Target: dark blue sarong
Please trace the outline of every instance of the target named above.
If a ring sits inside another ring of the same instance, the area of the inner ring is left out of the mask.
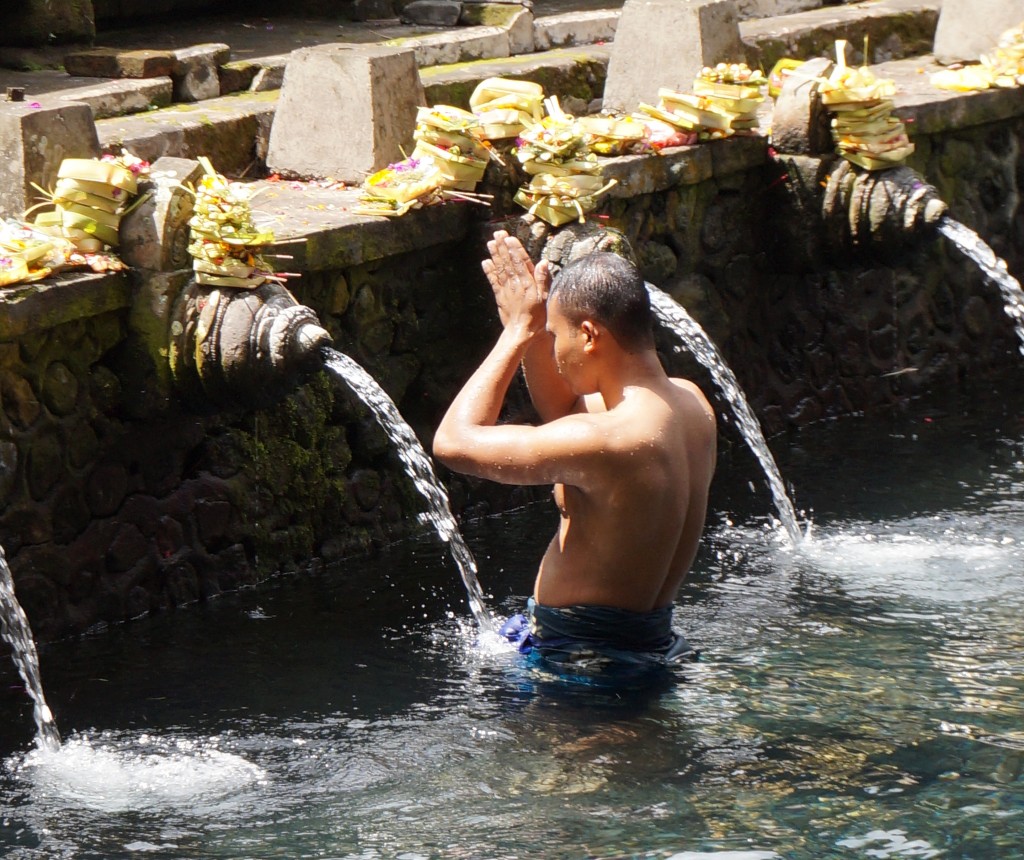
[[[683,637],[671,628],[671,606],[645,612],[637,612],[608,606],[580,605],[565,607],[550,607],[537,603],[531,598],[528,602],[526,615],[519,614],[508,619],[499,632],[510,641],[516,643],[520,652],[549,665],[561,674],[586,675],[633,674],[662,667],[685,660],[697,660],[700,654]]]

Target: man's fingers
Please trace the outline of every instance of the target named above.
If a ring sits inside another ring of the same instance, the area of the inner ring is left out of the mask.
[[[543,260],[535,267],[534,274],[541,298],[546,301],[551,287],[552,278],[549,261]]]

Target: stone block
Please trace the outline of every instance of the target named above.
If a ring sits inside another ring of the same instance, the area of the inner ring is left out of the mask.
[[[171,103],[173,88],[170,78],[154,78],[150,79],[127,79],[110,81],[92,86],[77,88],[58,98],[63,102],[79,102],[88,104],[92,108],[94,119],[100,119],[140,112],[156,107],[165,107]]]
[[[267,160],[269,169],[286,176],[331,177],[349,182],[361,182],[366,175],[402,158],[402,151],[410,152],[417,107],[425,102],[413,50],[381,46],[351,46],[332,44],[297,50],[288,64],[270,136]]]
[[[532,11],[522,8],[508,23],[506,29],[508,33],[509,45],[509,56],[515,56],[534,52],[534,30],[533,26],[534,18]]]
[[[943,0],[935,35],[934,54],[937,61],[946,64],[956,62],[977,62],[981,54],[991,52],[1002,33],[1024,21],[1024,0]]]
[[[454,26],[458,23],[462,8],[461,3],[454,0],[414,0],[402,9],[400,17],[402,22],[426,26]]]
[[[249,60],[240,60],[223,64],[219,69],[220,94],[224,95],[248,90],[257,75],[261,70],[261,66],[257,61]]]
[[[617,184],[610,189],[608,196],[614,198],[630,198],[654,193],[678,186],[693,185],[711,178],[713,174],[713,163],[710,147],[705,145],[665,149],[660,155],[630,155],[607,159],[602,162],[602,177],[607,180],[615,179]]]
[[[280,55],[269,57],[265,57],[260,60],[261,68],[253,80],[249,88],[253,92],[265,92],[271,90],[277,90],[281,88],[289,55]]]
[[[747,60],[747,50],[740,39],[737,14],[732,0],[625,0],[612,49],[604,95],[604,107],[632,111],[639,102],[655,103],[659,86],[690,92],[695,77],[703,66],[719,62],[737,62]]]
[[[72,52],[64,57],[64,66],[69,75],[89,77],[124,78],[138,78],[171,77],[175,62],[172,53],[168,51],[146,50],[123,50],[116,48],[101,47],[88,50]]]
[[[179,297],[193,278],[193,273],[191,267],[172,271],[150,271],[137,269],[132,272],[133,289],[129,325],[132,335],[152,361],[160,387],[169,393],[173,384],[169,354],[169,347],[173,312]]]
[[[544,51],[559,47],[594,44],[613,41],[620,16],[620,9],[601,9],[586,11],[574,12],[537,18],[534,22],[534,45],[536,51]]]
[[[220,93],[219,67],[229,60],[231,51],[228,45],[220,43],[211,43],[192,46],[174,51],[174,67],[171,74],[174,85],[174,100],[181,102],[191,102],[218,97]]]
[[[198,161],[172,157],[162,157],[152,164],[149,177],[139,186],[139,194],[145,196],[144,200],[123,217],[120,226],[120,244],[119,253],[124,262],[131,266],[154,271],[168,271],[190,268],[191,259],[187,251],[189,236],[188,220],[193,210],[193,196],[182,185],[195,185],[203,173]]]
[[[820,8],[824,5],[823,0],[736,0],[737,14],[740,19],[765,18],[787,15]]]
[[[499,27],[479,27],[428,35],[418,38],[401,40],[401,47],[411,48],[414,52],[417,65],[422,69],[484,59],[503,58],[509,56],[509,36],[507,31]]]
[[[95,157],[101,154],[91,108],[87,104],[69,103],[54,107],[31,107],[36,102],[12,102],[0,105],[0,216],[16,217],[37,201],[38,192],[31,186],[33,182],[44,188],[53,188],[61,161],[68,157]]]
[[[463,3],[458,23],[463,26],[490,26],[507,27],[515,16],[523,9],[519,6],[505,3],[478,2],[480,3]]]
[[[829,75],[833,64],[826,58],[814,58],[799,68],[798,73],[788,75],[775,105],[772,120],[772,134],[773,146],[780,152],[786,153],[812,155],[831,152],[834,147],[827,113],[818,96],[818,78]]]

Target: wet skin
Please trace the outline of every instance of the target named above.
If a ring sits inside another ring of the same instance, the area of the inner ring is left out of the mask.
[[[560,310],[557,295],[549,299],[550,276],[544,263],[534,268],[520,242],[500,231],[488,245],[492,258],[482,264],[494,291],[503,328],[495,346],[452,403],[434,438],[434,456],[457,471],[510,484],[552,484],[560,516],[559,528],[541,562],[534,595],[538,602],[552,606],[592,604],[644,611],[671,604],[694,559],[706,515],[708,490],[715,463],[716,422],[709,404],[694,383],[667,377],[652,344],[623,346],[606,326],[592,319],[572,320]],[[538,426],[497,424],[502,402],[521,362],[532,398],[543,423]]]

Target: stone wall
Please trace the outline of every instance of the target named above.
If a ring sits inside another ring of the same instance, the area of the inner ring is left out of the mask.
[[[132,306],[137,287],[124,275],[48,281],[5,292],[0,337],[0,537],[14,572],[17,591],[40,640],[211,596],[281,571],[339,560],[408,531],[422,507],[382,431],[344,385],[319,370],[276,405],[260,410],[188,403],[169,387],[158,349],[147,349]],[[831,162],[774,156],[760,140],[733,140],[657,158],[624,159],[608,168],[621,178],[599,221],[632,239],[647,277],[679,298],[717,341],[770,434],[829,416],[892,409],[915,395],[1020,370],[1016,341],[997,294],[954,249],[934,238],[899,253],[836,254],[830,251],[814,210]],[[381,381],[426,444],[444,408],[496,335],[495,313],[478,265],[491,224],[459,213],[414,213],[399,223],[317,240],[296,257],[304,276],[290,284],[298,300],[313,308],[336,342]],[[1024,263],[1024,228],[1018,215],[1023,169],[1024,120],[1015,118],[919,136],[915,165],[938,187],[955,217],[977,229],[1018,273]],[[446,476],[457,511],[498,509],[540,494]],[[705,374],[663,337],[661,341],[669,366],[713,389]],[[378,246],[390,230],[417,231],[419,241],[390,254]],[[528,416],[523,390],[517,386],[508,412],[511,419]]]
[[[831,249],[802,197],[808,184],[816,189],[827,181],[830,161],[770,158],[762,169],[740,171],[655,194],[615,199],[608,224],[622,230],[637,245],[647,278],[670,292],[704,326],[736,372],[768,433],[827,417],[892,407],[915,395],[942,385],[959,386],[1018,365],[1017,340],[997,288],[984,280],[977,267],[937,234],[894,254],[875,248],[853,255]],[[936,186],[952,217],[975,229],[1008,264],[1011,273],[1024,271],[1024,223],[1019,216],[1024,177],[1021,157],[1024,121],[1018,119],[914,138],[918,150],[909,163]],[[676,365],[702,379],[702,371],[684,362]]]

